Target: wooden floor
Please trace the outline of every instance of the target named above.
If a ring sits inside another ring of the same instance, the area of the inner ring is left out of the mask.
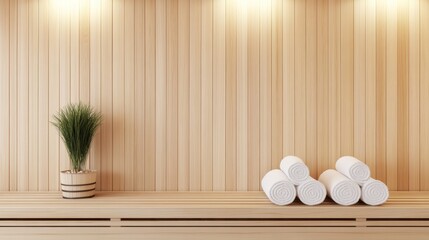
[[[0,239],[65,239],[69,238],[92,239],[211,239],[278,239],[285,236],[301,239],[366,239],[402,239],[412,237],[412,239],[429,239],[429,192],[392,192],[390,198],[386,204],[376,207],[359,204],[352,206],[340,206],[328,201],[318,206],[306,206],[299,202],[283,207],[272,205],[261,192],[220,192],[216,193],[162,192],[98,192],[95,198],[74,200],[62,199],[60,193],[51,192],[23,193],[0,192]]]

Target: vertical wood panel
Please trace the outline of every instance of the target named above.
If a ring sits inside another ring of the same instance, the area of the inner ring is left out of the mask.
[[[366,36],[365,61],[366,66],[365,101],[365,114],[366,118],[365,123],[365,154],[365,160],[370,169],[373,176],[376,174],[376,81],[377,83],[376,76],[376,2],[371,0],[366,0],[366,19],[365,32]]]
[[[59,12],[55,9],[52,8],[55,6],[51,0],[49,3],[50,4],[49,27],[49,89],[48,87],[49,95],[49,120],[51,120],[53,115],[57,113],[59,109],[59,102],[60,98],[59,89]],[[50,123],[49,130],[49,191],[59,190],[59,139],[60,141],[58,130]]]
[[[155,190],[155,162],[156,154],[155,150],[156,128],[156,115],[155,111],[156,107],[155,93],[156,85],[155,79],[156,75],[156,68],[155,64],[156,58],[156,53],[155,49],[156,43],[155,33],[156,35],[155,14],[155,0],[146,0],[145,5],[145,53],[145,94],[145,158],[144,174],[145,178],[145,190],[151,191]]]
[[[295,132],[294,136],[295,146],[295,154],[306,162],[307,158],[306,153],[306,140],[307,136],[306,129],[307,122],[306,115],[306,108],[307,104],[306,97],[306,26],[306,1],[295,1],[295,43],[294,47],[295,51],[294,57],[295,65],[295,79],[294,94],[295,98],[294,103],[294,110]]]
[[[166,131],[167,123],[166,119],[167,115],[166,111],[167,103],[166,104],[167,96],[167,88],[166,71],[167,73],[166,62],[167,53],[166,48],[167,44],[166,33],[166,0],[156,0],[156,35],[156,75],[155,93],[156,97],[156,145],[156,190],[166,190],[166,176],[167,168],[166,161],[167,163],[166,154],[167,150],[166,146],[167,140],[167,135]]]
[[[0,52],[3,52],[0,56],[0,110],[0,132],[3,134],[0,134],[0,191],[9,191],[9,181],[10,177],[9,166],[10,157],[9,150],[9,118],[10,106],[9,95],[10,75],[9,71],[10,67],[10,48],[9,35],[10,31],[9,12],[9,1],[0,1],[0,32],[2,32],[2,37],[0,37]]]
[[[328,62],[329,58],[328,51],[328,0],[324,0],[320,1],[317,1],[317,110],[317,172],[316,176],[318,176],[324,171],[329,168],[329,119],[328,106],[329,94],[328,83],[329,79],[328,70]]]
[[[398,128],[397,137],[397,147],[398,145],[397,154],[397,189],[403,191],[408,190],[409,182],[409,158],[408,160],[409,152],[409,133],[408,129],[409,121],[409,111],[408,107],[409,95],[409,83],[409,25],[408,23],[409,19],[409,6],[408,1],[398,1],[397,10],[397,52],[397,100],[397,111],[398,121],[397,130]]]
[[[135,87],[134,91],[135,97],[135,144],[134,175],[134,189],[139,191],[144,190],[145,184],[145,145],[145,127],[146,123],[145,116],[145,74],[145,1],[135,1],[135,53]]]
[[[28,96],[29,92],[29,84],[28,80],[29,74],[29,48],[28,50],[29,42],[29,4],[28,0],[18,2],[18,43],[17,47],[18,51],[17,73],[18,81],[17,85],[18,89],[17,100],[17,145],[17,186],[18,191],[24,191],[28,190],[29,180],[28,182],[29,170],[29,153],[28,151],[29,143],[28,139],[29,135],[29,114],[28,116],[29,108],[29,100]]]
[[[365,146],[366,148],[365,139],[366,107],[365,103],[366,95],[366,63],[365,65],[366,57],[366,32],[365,28],[366,20],[365,12],[366,0],[356,0],[354,3],[354,65],[354,82],[353,86],[354,102],[354,133],[353,131],[354,139],[354,156],[363,161],[366,161],[365,156]]]
[[[38,149],[38,177],[39,175],[38,184],[38,191],[48,191],[49,175],[48,169],[49,159],[48,153],[49,145],[48,141],[49,117],[48,108],[49,100],[47,92],[49,85],[48,76],[49,78],[48,69],[49,65],[48,58],[49,49],[48,35],[49,31],[48,27],[49,15],[49,0],[40,0],[39,3],[39,71],[39,104],[38,108],[39,114]]]
[[[248,91],[248,134],[248,190],[252,191],[259,190],[260,184],[260,126],[260,104],[260,64],[259,60],[260,56],[260,24],[259,6],[258,1],[248,1],[249,6],[248,11],[248,51],[248,63],[247,67]]]
[[[283,78],[283,7],[283,0],[273,0],[271,6],[271,29],[272,33],[271,46],[271,102],[272,115],[271,124],[271,141],[272,145],[271,152],[271,168],[277,168],[279,165],[283,155]]]
[[[101,48],[100,44],[101,38],[101,0],[91,0],[90,3],[90,103],[97,111],[101,111],[101,86],[102,82],[101,77]],[[101,172],[101,132],[99,128],[93,140],[91,145],[90,156],[91,161],[90,164],[90,169],[93,169],[97,171],[97,178],[98,184],[96,184],[96,189],[99,190],[102,188],[100,183],[101,177],[100,170]],[[68,84],[70,86],[70,78]],[[67,35],[69,39],[69,32]],[[70,45],[68,42],[68,46]]]
[[[272,93],[271,91],[272,70],[271,66],[272,62],[271,54],[272,56],[271,47],[272,42],[271,35],[272,28],[271,23],[271,1],[259,1],[260,15],[260,179],[271,169],[272,143],[272,135],[271,131],[272,127],[272,106],[271,97]]]
[[[317,0],[307,0],[306,5],[306,13],[305,26],[306,42],[305,61],[306,69],[305,80],[306,114],[306,135],[305,152],[307,166],[309,167],[311,176],[317,179],[317,111],[317,24]]]
[[[212,169],[213,163],[213,31],[213,0],[207,0],[202,2],[202,11],[201,50],[202,57],[201,58],[201,109],[201,135],[201,190],[206,191],[211,191],[213,188],[213,173]]]
[[[125,126],[124,122],[125,114],[124,108],[125,106],[125,82],[124,78],[125,74],[125,56],[124,52],[125,48],[125,44],[124,31],[125,27],[124,0],[113,0],[113,70],[113,91],[112,95],[113,101],[113,108],[112,106],[113,113],[112,117],[113,117],[112,123],[113,129],[112,135],[113,141],[113,167],[112,171],[113,179],[113,184],[112,189],[115,191],[120,190],[124,190],[125,182],[124,168],[126,159],[124,159],[125,151],[125,138],[124,134]]]
[[[237,7],[238,1],[234,0],[228,0],[226,3],[226,74],[226,154],[225,158],[226,180],[226,191],[233,191],[237,189],[237,132],[235,131],[237,128]]]
[[[178,191],[184,191],[189,190],[189,145],[190,141],[189,134],[190,125],[189,127],[189,109],[190,105],[189,100],[189,73],[190,47],[189,43],[190,27],[190,14],[189,10],[190,6],[189,0],[181,0],[178,5],[178,27],[179,31],[178,36],[178,47],[179,45],[178,59],[178,136]]]
[[[201,26],[202,8],[201,1],[197,0],[190,0],[190,7],[190,60],[189,64],[190,70],[190,123],[190,166],[190,174],[189,178],[190,182],[190,191],[199,191],[201,188],[201,133]]]
[[[387,182],[391,190],[429,190],[425,173],[429,166],[424,160],[429,154],[426,148],[429,133],[427,107],[429,87],[426,66],[429,62],[427,19],[429,5],[426,1],[314,0],[299,1],[289,0],[235,0],[231,1],[167,0],[157,1],[113,0],[69,1],[45,0],[1,1],[0,48],[4,54],[0,57],[1,96],[0,109],[0,140],[1,190],[17,191],[59,190],[58,171],[69,168],[68,154],[56,128],[49,123],[55,113],[69,102],[88,102],[103,113],[104,119],[100,132],[96,134],[86,166],[98,170],[98,190],[175,190],[188,191],[259,190],[261,177],[270,169],[277,167],[283,156],[296,154],[306,161],[314,178],[330,166],[342,155],[354,155],[367,163],[376,178]]]
[[[376,178],[382,181],[386,181],[386,1],[377,1],[376,10],[377,8],[376,17],[376,91],[376,157],[377,161],[376,166]]]
[[[125,131],[124,135],[125,135],[124,143],[125,147],[124,152],[124,173],[125,177],[124,186],[125,184],[124,190],[134,190],[134,180],[135,150],[135,104],[135,42],[135,14],[135,0],[127,0],[124,7],[125,21],[124,32],[125,30],[125,72],[124,76],[125,86],[125,94],[124,96],[125,100],[124,105],[125,113],[124,117]]]
[[[247,20],[247,5],[244,4],[246,0],[240,0],[239,3],[244,5],[237,9],[237,191],[246,191],[248,186],[247,184],[248,180],[247,170],[248,166],[247,156],[248,150],[248,140],[247,138],[248,134],[247,130],[248,100],[247,61]]]
[[[341,39],[340,43],[341,51],[340,59],[341,57],[340,70],[341,74],[340,81],[340,94],[341,98],[340,109],[340,142],[341,140],[340,149],[341,155],[353,155],[354,151],[353,132],[354,121],[353,120],[354,116],[353,109],[354,103],[353,84],[354,80],[353,59],[354,54],[353,51],[353,21],[354,11],[353,0],[343,0],[341,3]]]
[[[390,190],[397,190],[397,160],[398,138],[398,109],[397,96],[398,90],[397,69],[397,20],[396,1],[392,1],[387,3],[387,9],[386,56],[386,149],[387,171],[386,170],[387,178],[387,184]]]
[[[409,120],[408,124],[409,134],[409,191],[420,190],[420,114],[420,0],[413,0],[409,2],[409,77]]]
[[[329,79],[328,83],[329,89],[328,109],[329,115],[329,168],[335,168],[335,162],[340,156],[340,80],[340,41],[341,19],[341,0],[331,0],[328,5],[329,17],[328,22],[330,27],[328,31],[329,47],[328,53],[329,55]]]
[[[178,34],[178,0],[167,1],[167,70],[167,142],[167,190],[177,190],[177,180],[178,174],[177,170],[178,158],[178,102],[177,104],[178,96],[178,80],[177,76],[178,72],[178,40],[177,42]]]
[[[9,56],[10,69],[9,76],[9,102],[10,106],[9,111],[9,124],[9,141],[10,147],[9,152],[10,156],[9,163],[10,174],[9,189],[12,191],[16,191],[18,187],[17,175],[18,155],[18,144],[17,140],[18,116],[18,97],[17,99],[18,92],[18,61],[18,1],[10,1],[9,16],[10,25],[9,34],[10,37],[9,42],[10,43]],[[46,127],[46,133],[48,130],[48,124]],[[48,161],[48,157],[46,157],[46,161]],[[46,61],[46,67],[48,64]],[[46,169],[48,166],[46,164]],[[47,93],[45,88],[44,92],[45,91]],[[47,101],[46,106],[47,108]]]
[[[112,141],[112,120],[113,122],[112,113],[112,45],[112,0],[103,0],[101,3],[101,66],[101,77],[103,82],[101,84],[101,111],[103,115],[103,123],[101,127],[101,145],[102,149],[101,156],[102,161],[101,166],[101,190],[107,191],[112,189],[113,180],[112,175],[113,160],[112,155],[113,142]]]
[[[226,126],[225,119],[225,77],[225,58],[226,54],[225,45],[225,0],[218,0],[213,2],[213,191],[221,191],[225,190],[225,130]]]
[[[282,65],[283,73],[283,156],[295,154],[295,0],[285,0],[283,3],[283,67]]]
[[[59,40],[60,42],[60,55],[59,59],[60,63],[60,108],[66,106],[70,101],[70,81],[71,83],[70,74],[71,74],[70,67],[70,10],[63,8],[59,8],[58,11],[60,11],[60,20],[59,18],[60,26]],[[70,163],[67,151],[65,145],[62,140],[60,143],[60,160],[59,167],[61,171],[70,169]],[[70,3],[68,1],[65,6],[69,7]]]
[[[427,173],[429,170],[429,164],[427,160],[429,157],[429,137],[429,70],[426,66],[429,66],[429,1],[420,1],[420,48],[421,46],[420,53],[420,100],[420,157],[420,190],[429,190],[429,177]]]

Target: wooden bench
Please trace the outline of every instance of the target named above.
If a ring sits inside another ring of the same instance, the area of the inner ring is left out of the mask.
[[[292,239],[361,239],[429,239],[429,192],[392,192],[389,201],[382,206],[373,207],[362,204],[348,207],[340,206],[328,201],[318,206],[305,206],[298,202],[282,207],[271,204],[261,192],[223,192],[219,193],[183,192],[98,192],[95,198],[74,200],[62,199],[60,193],[14,193],[0,193],[0,239],[157,239],[283,239],[287,236]]]

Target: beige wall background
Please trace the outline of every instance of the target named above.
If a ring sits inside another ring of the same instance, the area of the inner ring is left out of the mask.
[[[59,171],[69,167],[66,151],[55,128],[49,122],[55,112],[68,103],[80,101],[89,103],[103,112],[104,122],[93,143],[87,167],[98,170],[98,190],[128,190],[233,191],[260,190],[260,178],[270,169],[278,167],[282,156],[293,154],[305,159],[314,178],[327,168],[333,167],[337,158],[343,155],[354,155],[369,165],[374,177],[386,182],[391,190],[429,190],[429,0],[148,0],[1,0],[0,5],[0,191],[59,191]]]

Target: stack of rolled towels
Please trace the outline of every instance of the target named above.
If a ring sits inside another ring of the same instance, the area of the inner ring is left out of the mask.
[[[307,205],[317,205],[323,202],[327,195],[335,202],[341,205],[347,206],[355,204],[360,200],[369,205],[380,205],[387,201],[389,194],[388,188],[383,182],[371,178],[370,170],[368,166],[354,157],[346,156],[339,158],[336,163],[336,170],[328,169],[321,174],[318,181],[312,178],[309,174],[309,169],[299,157],[293,156],[288,156],[283,158],[280,164],[280,169],[275,169],[268,172],[263,178],[261,183],[263,190],[272,203],[279,205],[287,205],[293,202],[297,195],[301,202]]]
[[[263,190],[267,196],[274,204],[281,205],[287,205],[293,202],[297,195],[301,202],[307,205],[317,205],[323,202],[326,197],[327,193],[325,186],[320,182],[310,177],[308,168],[300,158],[295,156],[287,156],[280,162],[280,169],[275,169],[268,172],[263,178],[261,183]]]
[[[327,170],[320,175],[319,179],[327,188],[329,197],[338,204],[347,206],[357,203],[360,199],[365,203],[369,205],[380,205],[386,202],[389,196],[389,192],[387,187],[383,182],[371,178],[370,170],[368,166],[359,160],[351,156],[343,156],[336,161],[336,170],[330,169]]]

